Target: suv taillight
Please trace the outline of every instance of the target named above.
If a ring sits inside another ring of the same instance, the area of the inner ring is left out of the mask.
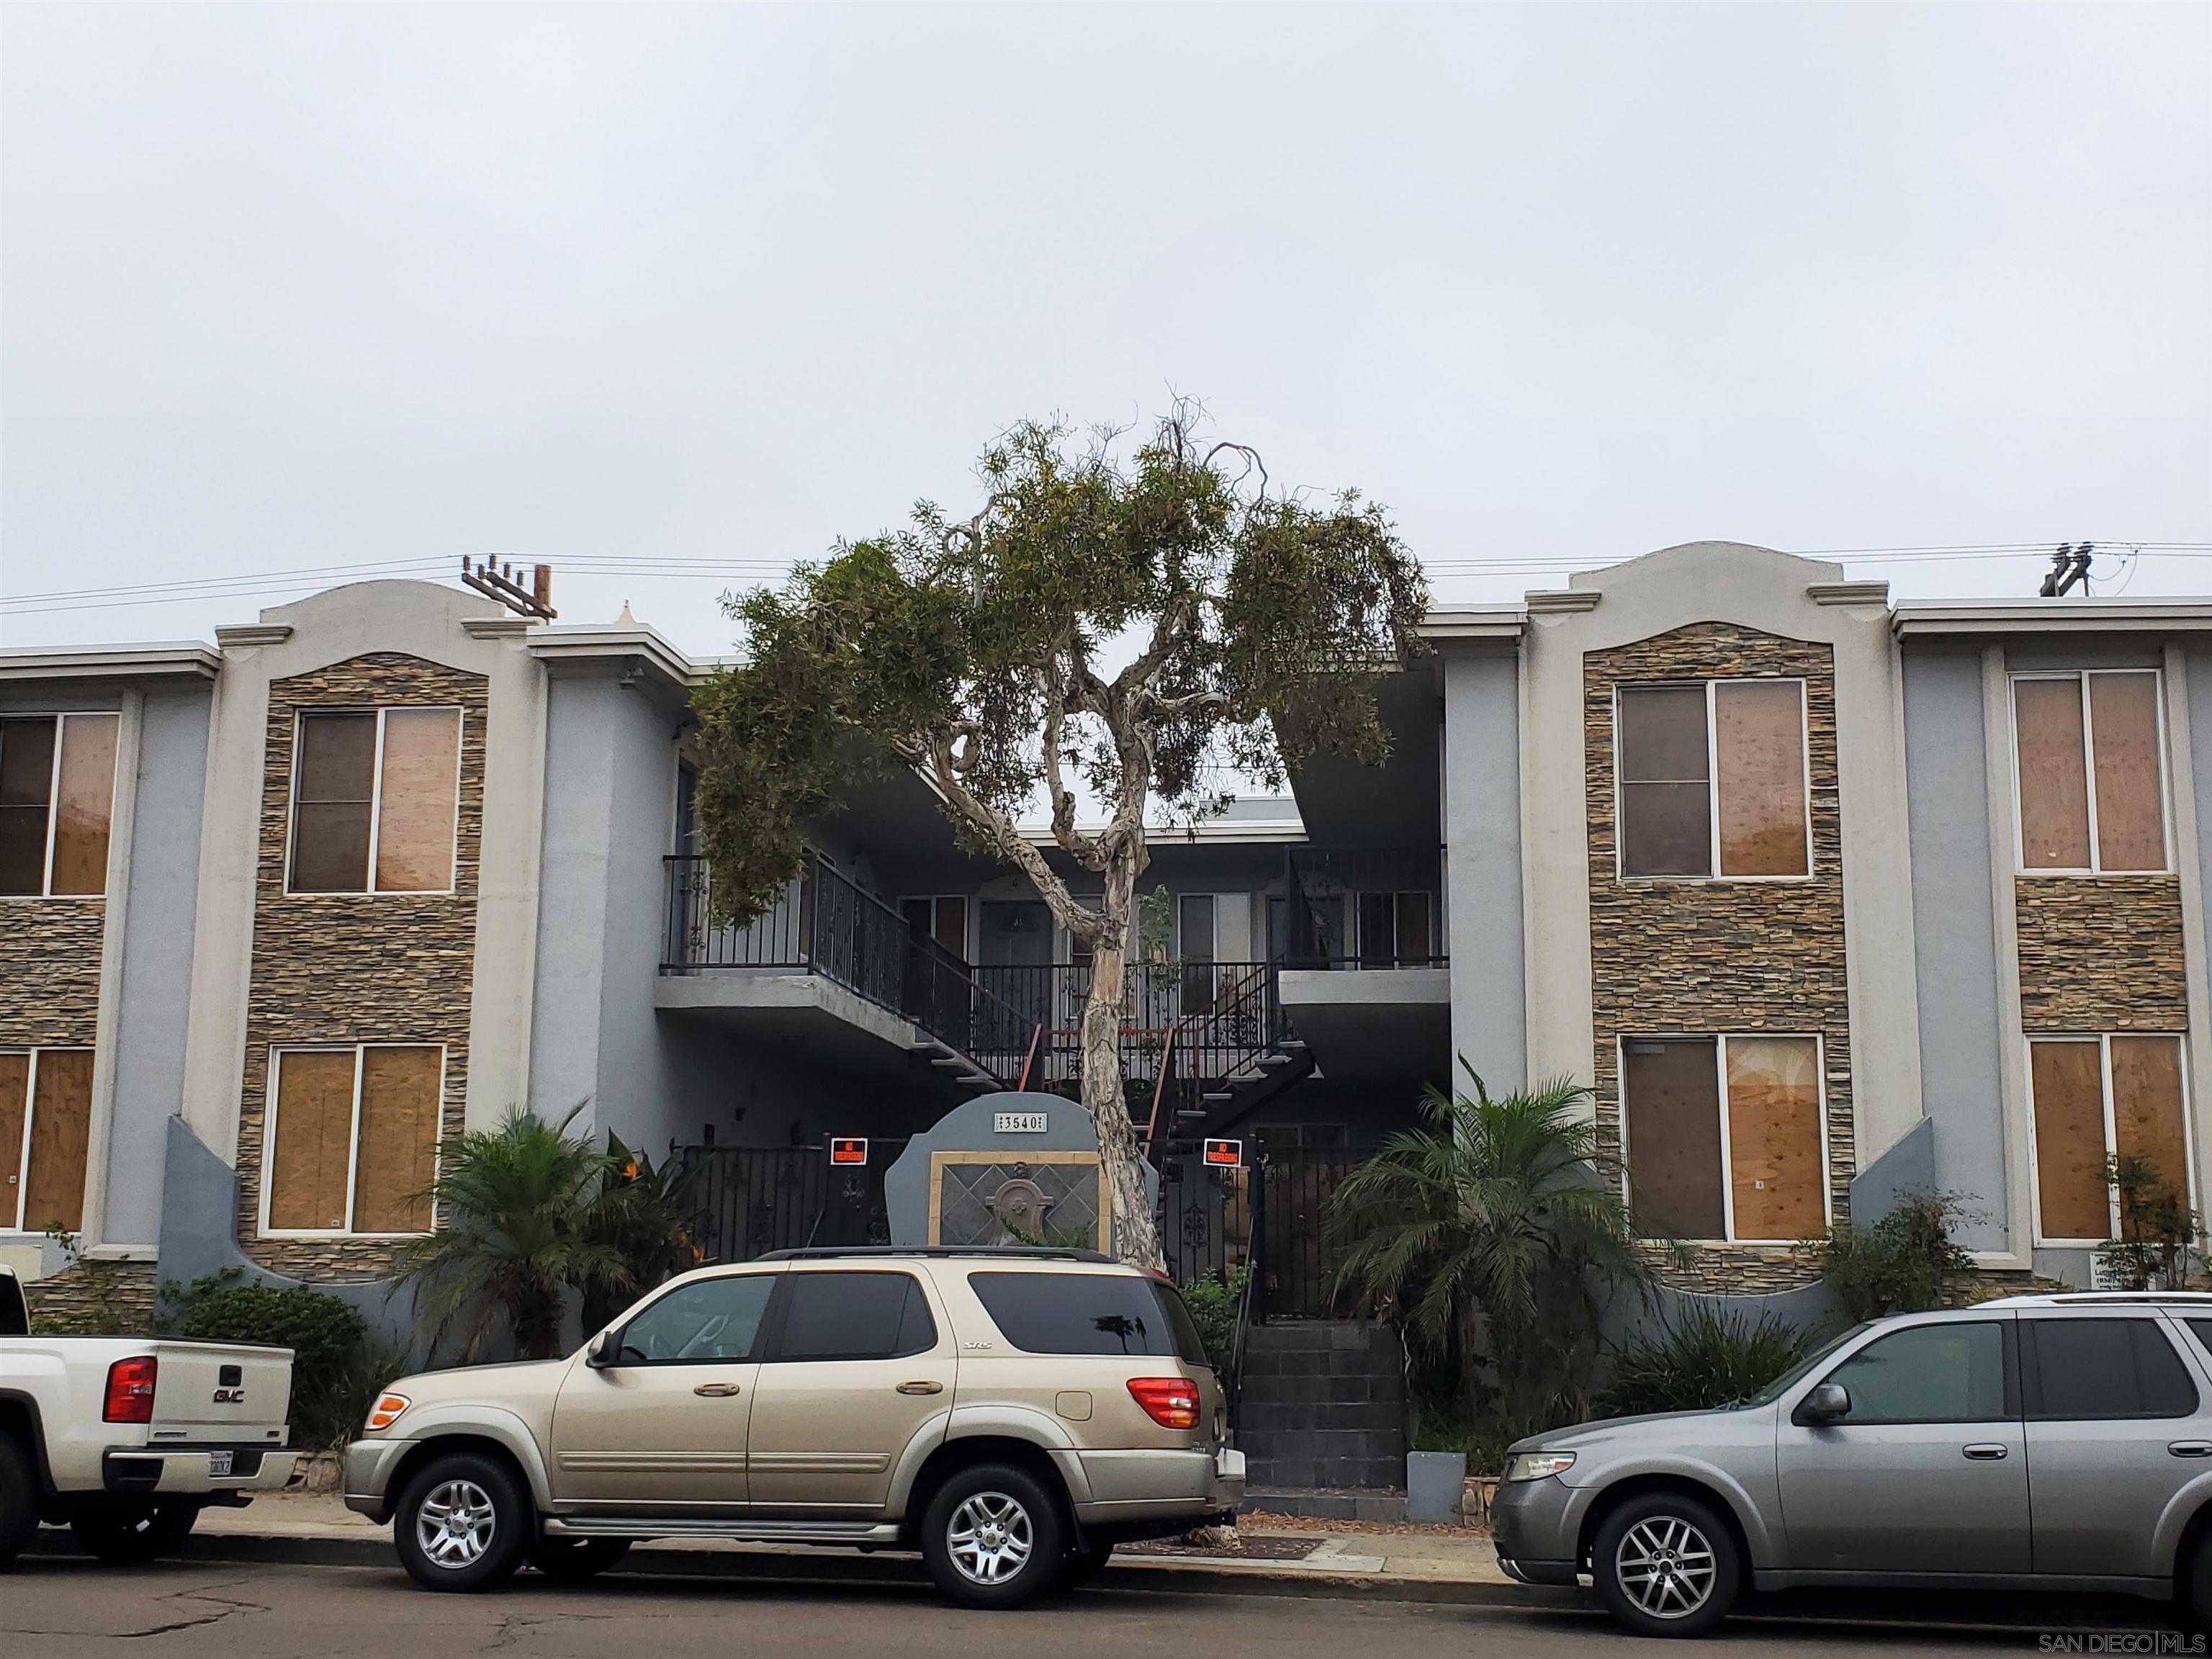
[[[1127,1388],[1138,1404],[1157,1423],[1170,1429],[1189,1430],[1198,1426],[1200,1400],[1198,1386],[1188,1379],[1179,1377],[1145,1377],[1128,1380]]]
[[[152,1422],[158,1362],[151,1356],[125,1358],[113,1363],[107,1372],[102,1420],[111,1423],[147,1424]]]

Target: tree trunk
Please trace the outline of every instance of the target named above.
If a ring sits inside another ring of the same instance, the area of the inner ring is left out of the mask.
[[[1106,873],[1106,894],[1102,908],[1109,923],[1109,937],[1094,945],[1091,983],[1083,1017],[1081,1047],[1081,1098],[1092,1115],[1100,1148],[1103,1176],[1112,1211],[1113,1253],[1127,1262],[1160,1272],[1165,1268],[1154,1211],[1127,1101],[1120,1054],[1129,908],[1135,872],[1117,862]]]

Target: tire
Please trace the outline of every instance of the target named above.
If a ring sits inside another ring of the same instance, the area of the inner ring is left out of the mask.
[[[2187,1629],[2198,1634],[2212,1630],[2212,1533],[2199,1539],[2176,1579],[2174,1601],[2176,1613]]]
[[[99,1499],[76,1510],[70,1518],[71,1530],[80,1547],[102,1561],[121,1565],[147,1563],[173,1553],[192,1530],[201,1509],[198,1504],[166,1500]]]
[[[1597,1529],[1592,1549],[1592,1572],[1600,1595],[1616,1622],[1642,1636],[1686,1638],[1707,1634],[1723,1620],[1736,1601],[1741,1581],[1741,1559],[1733,1533],[1709,1504],[1684,1494],[1658,1492],[1632,1498],[1613,1510]]]
[[[619,1564],[631,1550],[632,1540],[608,1538],[548,1538],[542,1536],[533,1543],[528,1553],[529,1564],[547,1578],[563,1583],[583,1582]]]
[[[1111,1542],[1093,1542],[1070,1551],[1062,1558],[1060,1585],[1066,1589],[1077,1589],[1093,1582],[1108,1563],[1115,1547]]]
[[[506,1580],[520,1568],[537,1535],[537,1519],[526,1491],[506,1463],[482,1453],[463,1452],[433,1458],[410,1479],[393,1512],[394,1540],[402,1565],[418,1585],[434,1591],[482,1591]]]
[[[957,1472],[935,1492],[925,1513],[921,1539],[925,1560],[934,1583],[948,1598],[965,1607],[1000,1610],[1024,1606],[1053,1588],[1060,1579],[1066,1534],[1056,1498],[1036,1476],[1009,1464],[981,1464]]]
[[[12,1435],[0,1434],[0,1569],[4,1569],[30,1542],[38,1528],[40,1494],[36,1473],[27,1448]]]

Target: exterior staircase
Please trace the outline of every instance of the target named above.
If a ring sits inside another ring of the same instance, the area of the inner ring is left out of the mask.
[[[1246,1333],[1234,1437],[1248,1461],[1247,1510],[1372,1522],[1403,1520],[1407,1415],[1401,1349],[1396,1337],[1385,1327],[1346,1321],[1310,1321],[1252,1326]]]

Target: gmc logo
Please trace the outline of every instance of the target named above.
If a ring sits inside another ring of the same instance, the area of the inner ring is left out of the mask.
[[[212,1401],[216,1404],[238,1404],[245,1402],[245,1393],[244,1388],[219,1388],[213,1392]]]

